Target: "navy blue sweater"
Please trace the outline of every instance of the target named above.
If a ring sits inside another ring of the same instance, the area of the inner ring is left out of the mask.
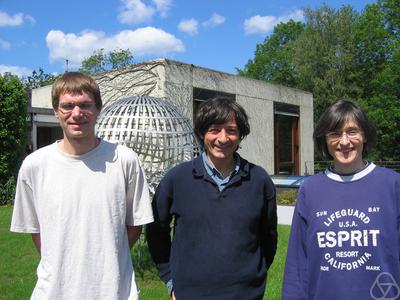
[[[180,164],[168,172],[159,185],[152,202],[155,222],[148,225],[146,229],[149,248],[163,281],[173,280],[175,296],[179,299],[262,299],[265,288],[266,273],[273,260],[277,245],[275,188],[269,176],[264,169],[249,162],[242,158],[239,172],[232,178],[224,190],[220,192],[216,184],[207,174],[201,156],[192,161]],[[170,224],[174,216],[174,232],[172,242]]]

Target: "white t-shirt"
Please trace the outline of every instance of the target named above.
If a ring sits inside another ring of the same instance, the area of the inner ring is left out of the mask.
[[[130,300],[138,298],[127,235],[126,226],[137,226],[152,222],[153,218],[148,188],[144,173],[137,155],[129,148],[103,141],[95,149],[81,156],[72,156],[61,152],[56,143],[40,149],[28,156],[24,161],[19,172],[11,226],[11,232],[40,233],[41,239],[41,258],[37,271],[38,280],[33,292],[31,299],[55,299],[59,300],[90,299]]]

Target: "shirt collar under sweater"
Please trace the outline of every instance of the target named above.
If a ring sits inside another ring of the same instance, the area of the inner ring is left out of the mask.
[[[205,168],[203,160],[201,154],[192,161],[192,164],[193,170],[192,170],[194,177],[203,178],[207,179],[213,183],[216,184],[213,179],[209,176]],[[245,177],[249,175],[249,171],[250,165],[248,161],[243,158],[238,154],[237,153],[240,163],[239,171],[233,176],[228,185],[230,185],[235,182],[239,180],[243,177]]]
[[[373,171],[376,166],[374,163],[370,162],[367,167],[356,173],[348,175],[342,175],[332,172],[329,167],[328,167],[324,172],[329,178],[335,181],[342,182],[349,182],[358,180],[364,177]]]
[[[235,164],[234,167],[229,175],[225,177],[214,167],[212,166],[207,157],[207,154],[208,153],[204,152],[201,154],[205,168],[208,174],[215,182],[218,186],[219,190],[222,191],[226,186],[234,175],[239,171],[240,167],[240,158],[238,154],[234,152],[234,160]]]

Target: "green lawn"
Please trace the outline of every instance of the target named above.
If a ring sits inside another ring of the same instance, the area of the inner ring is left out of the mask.
[[[29,235],[23,234],[10,233],[9,228],[12,206],[0,206],[0,251],[1,255],[0,264],[0,300],[20,300],[29,299],[32,290],[36,280],[36,268],[39,258]],[[283,275],[288,238],[290,227],[282,225],[278,227],[279,235],[278,251],[273,264],[268,274],[267,289],[264,299],[273,300],[281,299],[281,286]],[[142,278],[138,276],[138,285],[141,291],[141,295],[140,299],[147,300],[155,300],[170,299],[167,295],[166,290],[162,282],[157,279],[153,274],[146,272]]]

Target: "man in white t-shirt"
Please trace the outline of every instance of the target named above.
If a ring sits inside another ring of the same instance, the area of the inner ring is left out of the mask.
[[[69,72],[60,77],[53,85],[52,94],[52,104],[63,131],[63,138],[53,144],[38,150],[26,157],[19,172],[11,226],[11,231],[27,233],[31,233],[33,241],[41,256],[37,271],[38,280],[30,299],[56,299],[60,300],[89,299],[138,299],[138,293],[130,253],[130,249],[139,237],[142,229],[142,225],[152,222],[153,218],[148,188],[143,169],[136,153],[129,148],[104,141],[97,138],[94,131],[95,124],[102,107],[102,102],[98,86],[91,77],[75,72]]]

